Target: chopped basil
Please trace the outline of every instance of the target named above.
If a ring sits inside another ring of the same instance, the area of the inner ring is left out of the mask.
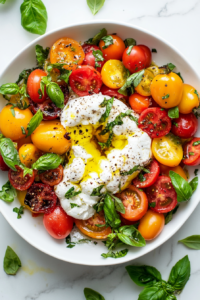
[[[150,207],[154,208],[156,206],[156,202],[151,202],[150,204],[149,202],[149,207]]]
[[[167,66],[171,72],[172,71],[175,70],[173,69],[177,67],[173,64],[172,63],[168,63]]]
[[[50,48],[49,47],[45,48],[44,48],[40,45],[37,44],[35,47],[35,51],[36,55],[37,64],[39,67],[43,67],[44,64],[46,59],[48,58]]]
[[[132,88],[132,93],[134,93],[134,88],[138,86],[142,79],[144,75],[145,70],[141,70],[141,71],[135,73],[128,77],[125,83],[118,91],[119,93],[125,95],[126,97],[128,93],[127,90],[128,88]]]
[[[21,262],[18,256],[13,250],[11,247],[7,246],[6,252],[4,257],[3,266],[5,272],[9,275],[16,275],[17,272],[21,266]]]
[[[199,170],[197,169],[194,170],[194,175],[197,176]]]
[[[22,206],[18,207],[20,208],[15,207],[14,209],[13,207],[13,212],[17,213],[17,219],[21,219],[21,215],[24,214],[24,207]]]
[[[39,108],[38,111],[36,113],[31,119],[27,127],[28,132],[27,135],[28,136],[30,136],[33,132],[40,124],[43,119],[43,114],[41,110]]]
[[[14,199],[17,195],[16,191],[12,185],[11,185],[10,181],[8,181],[2,186],[2,190],[0,192],[0,199],[8,203],[10,203],[14,201]]]
[[[101,67],[101,65],[97,63],[100,61],[104,61],[103,55],[101,51],[99,50],[93,50],[92,53],[95,58],[95,67]]]
[[[135,46],[132,45],[130,46],[129,47],[127,51],[127,55],[130,55],[133,47]]]
[[[152,53],[157,53],[157,49],[153,48],[152,49]]]
[[[57,79],[58,81],[62,80],[66,82],[68,84],[70,74],[71,76],[72,71],[68,70],[67,70],[63,67],[67,64],[61,63],[56,63],[54,64],[49,64],[47,67],[47,71],[50,72],[55,68],[59,70],[60,72],[60,74]]]
[[[176,126],[178,129],[178,123],[174,122],[171,123]]]
[[[176,107],[170,108],[168,111],[168,115],[171,119],[175,118],[179,118],[179,109],[177,105]]]
[[[184,80],[183,77],[182,77],[180,72],[175,73],[180,77],[184,84]]]
[[[128,38],[124,40],[125,46],[126,48],[130,46],[135,46],[136,44],[136,40],[132,38]]]
[[[104,98],[104,101],[99,105],[102,107],[106,107],[106,111],[105,112],[101,117],[99,121],[100,123],[105,122],[107,118],[108,118],[113,105],[114,97],[110,98],[112,99],[108,99]]]
[[[194,141],[193,146],[197,146],[200,145],[200,140],[195,142]]]
[[[137,165],[138,166],[134,166],[133,168],[126,172],[120,172],[120,173],[122,176],[131,175],[135,172],[138,171],[142,171],[146,173],[150,173],[151,172],[147,169],[141,166]]]
[[[85,41],[85,44],[94,45],[98,45],[100,41],[103,37],[107,35],[107,31],[104,27],[103,29],[101,29],[99,33],[94,36],[95,37],[88,39],[90,40]]]
[[[142,182],[146,181],[146,177],[143,177],[145,176],[141,173],[139,173],[138,178],[140,182]]]
[[[24,134],[25,136],[26,132],[23,126],[21,126],[22,134]]]
[[[71,208],[77,207],[81,207],[80,206],[74,203],[70,203]]]
[[[129,250],[127,249],[122,249],[124,250],[113,252],[114,251],[110,251],[107,253],[102,253],[101,256],[105,258],[111,257],[112,258],[116,258],[114,259],[119,258],[126,256]]]
[[[100,142],[97,143],[101,146],[102,150],[106,148],[109,148],[111,144],[114,133],[112,131],[109,135],[109,136],[108,140],[104,143]]]
[[[199,99],[199,95],[196,89],[194,92],[197,96]]]
[[[103,40],[105,44],[102,48],[102,49],[106,49],[107,48],[111,45],[114,44],[114,41],[112,36],[108,35],[101,38],[101,40]]]
[[[102,195],[101,190],[104,186],[105,185],[101,185],[98,187],[93,189],[93,190],[90,196],[102,196],[103,194]]]
[[[194,155],[194,152],[189,152],[189,155],[192,156]]]
[[[169,98],[170,95],[168,94],[164,95],[166,96],[162,96],[162,99],[166,99]]]
[[[77,191],[77,193],[74,188],[75,187],[70,188],[65,194],[65,198],[69,199],[76,196],[81,193],[81,191]]]

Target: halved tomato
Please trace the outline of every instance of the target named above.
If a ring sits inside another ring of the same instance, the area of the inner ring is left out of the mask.
[[[94,45],[85,44],[81,45],[84,52],[86,54],[91,51],[96,50],[100,50],[100,48],[99,47],[95,45]]]
[[[56,106],[49,98],[48,100],[47,100],[40,104],[34,102],[30,100],[30,102],[29,100],[31,110],[34,115],[39,109],[42,111],[43,115],[43,119],[46,120],[53,120],[59,117],[59,116],[61,109],[57,107]]]
[[[183,158],[183,162],[186,166],[187,165],[195,166],[200,164],[200,138],[196,138],[196,137],[189,142],[184,145],[183,151],[184,151]]]
[[[8,177],[12,186],[16,189],[22,191],[27,190],[32,184],[34,180],[36,174],[36,170],[35,172],[34,170],[32,175],[26,174],[26,176],[23,175],[23,169],[18,166],[15,166],[15,167],[17,171],[10,169],[8,173]]]
[[[151,172],[149,173],[144,173],[142,170],[139,174],[133,181],[133,184],[138,188],[146,188],[150,186],[156,181],[158,177],[160,172],[160,168],[158,163],[155,159],[145,168],[147,169]]]
[[[52,186],[56,185],[60,183],[63,177],[63,168],[60,164],[56,169],[48,170],[44,172],[39,175],[40,179],[44,184],[48,184],[48,185]]]
[[[127,96],[125,96],[121,94],[115,89],[110,88],[105,85],[102,85],[100,92],[104,95],[106,95],[112,97],[113,97],[124,102],[128,101],[129,97]]]

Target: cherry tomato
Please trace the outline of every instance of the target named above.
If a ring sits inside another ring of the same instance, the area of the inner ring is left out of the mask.
[[[129,97],[127,96],[125,96],[121,94],[115,89],[110,88],[105,85],[102,85],[100,92],[104,95],[106,95],[112,97],[113,97],[124,102],[128,101]]]
[[[153,139],[152,146],[152,151],[154,156],[158,162],[167,166],[171,167],[175,167],[179,165],[183,157],[183,151],[181,143],[180,138],[177,137],[170,133],[169,134],[163,137]]]
[[[100,48],[99,47],[95,45],[83,44],[82,47],[83,50],[86,55],[87,53],[92,51],[95,50],[100,50]]]
[[[180,137],[185,139],[190,138],[195,134],[198,128],[198,121],[194,114],[192,113],[188,114],[179,114],[179,118],[175,119],[173,119],[172,124],[172,133]]]
[[[146,212],[148,208],[148,201],[145,193],[134,186],[130,185],[127,189],[116,195],[117,197],[121,199],[125,208],[125,214],[122,214],[122,217],[130,221],[137,221],[143,217],[143,216]]]
[[[152,54],[150,49],[148,49],[150,48],[144,45],[138,45],[138,47],[142,48],[145,54],[146,62],[145,68],[148,68],[151,64],[152,58]]]
[[[106,61],[101,61],[95,62],[95,56],[93,55],[93,51],[89,51],[91,52],[88,52],[85,54],[85,58],[83,62],[83,65],[88,65],[93,67],[99,72],[101,72],[103,66],[105,62]]]
[[[10,168],[6,165],[4,161],[2,156],[0,154],[0,170],[3,171],[9,171]]]
[[[141,234],[145,240],[151,240],[155,238],[160,234],[164,227],[165,223],[165,218],[163,214],[157,213],[151,210],[148,210],[148,211],[145,215],[140,221],[140,223],[138,229]]]
[[[184,148],[183,163],[186,165],[196,166],[200,164],[200,138],[196,138],[196,137],[189,142],[184,145]],[[196,143],[197,145],[194,144]]]
[[[75,219],[75,223],[79,230],[86,235],[92,238],[99,239],[105,239],[112,231],[110,227],[99,227],[95,225],[102,225],[106,224],[103,211],[99,212],[101,213],[95,213],[93,217],[92,217],[87,220],[83,220]]]
[[[140,174],[133,180],[133,184],[138,188],[146,188],[152,185],[156,181],[158,177],[160,172],[160,168],[158,162],[155,160],[154,160],[145,168],[147,169],[151,172],[150,173],[146,173],[140,172]]]
[[[19,150],[21,146],[25,144],[29,144],[32,143],[31,136],[26,137],[25,135],[24,137],[18,140],[13,141],[17,143],[17,149]]]
[[[122,87],[125,83],[128,75],[127,76],[127,71],[122,62],[118,60],[108,60],[104,65],[101,72],[102,78],[103,83],[108,87],[114,89],[118,89]]]
[[[173,171],[178,174],[182,177],[187,181],[188,180],[186,174],[184,170],[181,166],[171,167],[166,166],[161,164],[159,164],[160,168],[160,175],[162,175],[169,176],[169,172],[170,170]]]
[[[180,77],[175,73],[172,72],[168,74],[162,74],[155,76],[152,82],[150,87],[151,89],[151,94],[153,98],[161,107],[165,108],[169,108],[177,106],[181,102],[183,90],[183,83]]]
[[[159,213],[166,213],[172,210],[176,207],[177,203],[177,195],[175,190],[171,182],[171,181],[170,177],[166,176],[159,176],[156,182],[145,190],[148,198],[148,201],[151,206],[151,210],[152,210]],[[156,206],[152,206],[153,203]]]
[[[76,94],[80,96],[84,96],[91,95],[95,93],[99,93],[102,83],[101,74],[91,66],[82,66],[77,69],[73,71],[72,72],[69,78],[69,82],[72,89]]]
[[[33,114],[34,114],[40,109],[42,111],[43,115],[43,120],[52,120],[58,118],[60,114],[61,110],[60,108],[56,107],[56,105],[49,99],[48,99],[43,102],[44,103],[39,104],[34,102],[30,100],[30,107]]]
[[[38,183],[33,183],[29,189],[28,189],[24,200],[24,204],[30,207],[31,211],[37,213],[51,213],[54,209],[56,205],[57,199],[57,197],[53,189],[53,188],[46,184]]]
[[[65,37],[57,40],[53,45],[50,52],[50,60],[51,64],[60,63],[65,63],[65,64],[64,68],[70,70],[75,70],[79,64],[80,66],[85,58],[85,54],[80,44],[76,41],[70,38]]]
[[[58,239],[63,239],[67,237],[70,233],[73,227],[73,218],[67,215],[64,210],[60,206],[56,206],[54,210],[50,213],[48,214],[44,214],[43,221],[44,226],[47,231],[53,238]]]
[[[111,59],[117,60],[121,60],[122,58],[123,53],[125,49],[125,45],[122,39],[116,35],[110,35],[113,39],[113,44],[109,45],[108,47],[104,49],[105,44],[106,43],[102,40],[101,39],[99,45],[101,52],[102,50],[103,56],[105,59],[107,61]]]
[[[152,138],[160,137],[164,136],[170,132],[171,128],[171,120],[168,116],[166,111],[159,108],[148,108],[142,112],[139,118],[138,123],[138,127],[144,131]]]
[[[150,106],[150,101],[149,97],[146,97],[136,93],[132,94],[129,98],[129,103],[131,107],[136,113],[140,114],[146,109]]]
[[[142,74],[142,79],[140,83],[135,87],[136,92],[141,95],[144,96],[151,96],[151,89],[150,89],[152,81],[155,76],[153,72],[150,68],[149,68],[145,70],[143,76]]]
[[[146,55],[147,55],[143,48],[139,46],[134,46],[131,51],[129,55],[130,48],[128,47],[126,48],[123,54],[122,60],[125,67],[132,73],[138,72],[139,71],[147,67],[147,60]]]
[[[25,144],[20,147],[19,152],[19,156],[20,160],[26,167],[31,168],[32,164],[42,155],[42,152],[36,148],[33,144],[29,143],[31,144]]]
[[[57,185],[58,184],[62,181],[63,175],[63,168],[61,165],[55,169],[51,170],[48,170],[44,172],[39,175],[40,179],[43,183],[48,184],[51,186]]]
[[[178,106],[180,113],[184,114],[188,114],[192,112],[193,109],[198,107],[199,105],[199,99],[196,92],[195,88],[190,85],[186,84],[183,84],[183,92],[181,100]]]
[[[22,191],[27,190],[32,184],[34,180],[36,172],[34,170],[32,175],[28,174],[24,176],[23,173],[24,172],[23,169],[18,166],[15,166],[15,167],[17,171],[15,171],[11,169],[9,170],[8,177],[11,184],[15,189]]]
[[[27,82],[27,90],[29,95],[31,99],[32,100],[37,103],[41,103],[45,100],[47,96],[46,91],[46,87],[44,90],[44,95],[42,95],[42,90],[41,92],[40,84],[42,77],[47,76],[47,73],[44,71],[40,69],[35,69],[37,70],[32,71],[29,76]]]

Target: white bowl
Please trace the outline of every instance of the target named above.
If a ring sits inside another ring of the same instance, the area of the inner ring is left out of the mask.
[[[188,203],[181,204],[179,209],[171,222],[167,225],[159,236],[151,242],[147,242],[147,245],[143,248],[137,248],[131,247],[126,257],[115,259],[111,258],[105,259],[100,254],[108,251],[103,243],[99,242],[97,246],[92,243],[77,245],[71,249],[66,247],[65,240],[56,240],[52,238],[48,234],[44,228],[42,221],[42,217],[33,218],[27,209],[21,219],[17,219],[17,214],[13,212],[13,208],[20,205],[17,199],[10,205],[0,200],[0,210],[3,215],[16,232],[29,243],[33,246],[45,253],[61,260],[73,263],[88,265],[113,265],[129,261],[139,257],[153,250],[162,244],[175,234],[185,222],[192,213],[199,202],[200,184],[196,191]],[[192,85],[200,92],[200,82],[199,77],[195,71],[188,63],[181,53],[171,45],[159,37],[145,30],[132,25],[113,21],[90,21],[92,22],[81,23],[74,25],[69,25],[64,28],[58,29],[38,38],[32,42],[19,53],[10,63],[4,71],[0,79],[0,85],[4,83],[16,81],[20,72],[24,69],[31,68],[36,65],[35,52],[35,45],[39,44],[44,47],[51,46],[59,38],[66,36],[82,42],[95,35],[101,29],[105,27],[109,33],[117,33],[123,39],[131,37],[135,39],[138,44],[144,44],[152,48],[156,48],[158,53],[153,53],[153,59],[159,66],[171,62],[177,66],[177,70],[181,72],[185,82]],[[7,180],[7,172],[0,172],[0,185],[2,186]],[[5,100],[1,96],[0,107],[0,111],[5,104]],[[189,172],[192,178],[194,175],[194,168],[190,168]],[[200,127],[196,135],[200,137]]]

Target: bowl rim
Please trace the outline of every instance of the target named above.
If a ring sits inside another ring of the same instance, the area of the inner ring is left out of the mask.
[[[0,80],[4,74],[9,68],[17,57],[33,45],[40,41],[44,38],[62,30],[65,29],[77,26],[82,26],[96,24],[102,24],[106,23],[109,24],[113,24],[130,27],[130,28],[138,30],[155,38],[171,48],[175,52],[188,64],[200,82],[200,76],[189,61],[176,47],[166,40],[158,35],[150,31],[133,24],[126,22],[117,21],[110,19],[99,19],[95,20],[83,21],[76,23],[71,23],[67,25],[59,27],[48,32],[43,35],[36,38],[29,43],[19,51],[17,53],[4,68],[0,75]],[[0,208],[0,212],[15,231],[27,242],[32,246],[38,250],[52,257],[66,262],[80,265],[95,266],[103,266],[116,265],[131,261],[139,258],[144,255],[145,255],[159,247],[167,241],[179,230],[192,214],[199,203],[200,199],[194,204],[189,215],[184,219],[184,223],[179,223],[171,233],[164,238],[157,244],[151,248],[146,251],[146,253],[140,254],[138,253],[137,257],[133,258],[123,257],[123,260],[102,260],[102,263],[90,264],[82,262],[81,263],[74,260],[69,260],[61,258],[55,254],[48,252],[48,250],[41,249],[40,246],[35,244],[31,239],[27,239],[16,227],[15,229],[13,225],[10,221],[7,215],[3,213]]]

